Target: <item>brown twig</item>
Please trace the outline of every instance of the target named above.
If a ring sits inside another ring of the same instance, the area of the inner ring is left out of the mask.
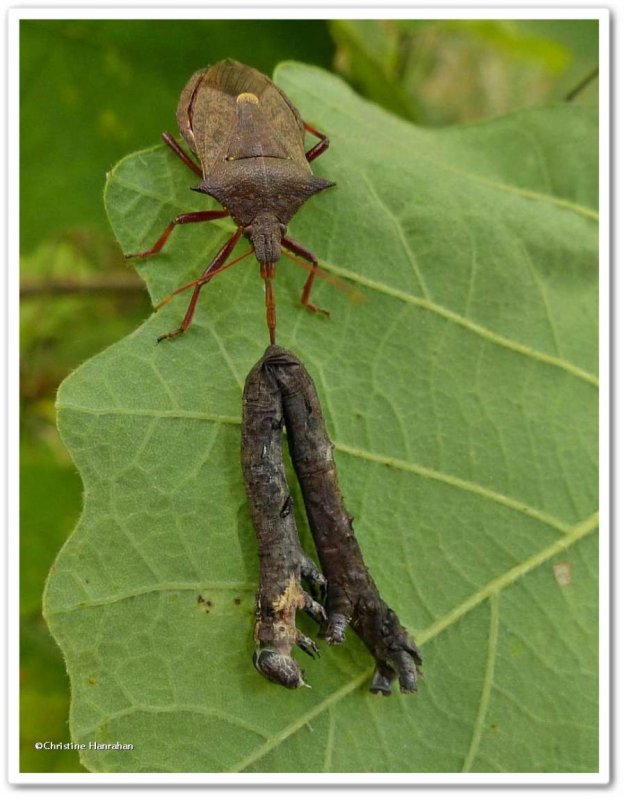
[[[145,283],[138,277],[131,274],[113,274],[106,277],[80,280],[72,279],[48,279],[43,281],[31,279],[22,280],[20,286],[20,297],[28,297],[42,295],[58,295],[83,294],[141,292],[145,292]]]
[[[591,72],[584,77],[564,98],[565,102],[570,102],[588,86],[592,81],[598,77],[599,73],[599,67],[595,67]]]

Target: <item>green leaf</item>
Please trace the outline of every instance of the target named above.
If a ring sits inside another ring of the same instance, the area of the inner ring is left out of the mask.
[[[279,342],[301,356],[316,380],[336,450],[339,479],[368,565],[384,596],[423,647],[425,678],[419,695],[382,698],[367,694],[373,662],[355,636],[305,666],[312,689],[289,692],[262,679],[251,666],[257,557],[239,472],[239,423],[242,381],[268,342],[258,267],[251,258],[226,272],[204,289],[194,324],[184,337],[155,346],[156,337],[180,324],[189,296],[178,296],[130,336],[85,364],[64,383],[58,396],[59,428],[85,483],[83,518],[53,566],[45,599],[45,616],[66,657],[72,684],[71,730],[75,741],[133,742],[134,751],[85,750],[82,760],[93,771],[426,772],[478,771],[589,772],[597,771],[597,321],[596,119],[589,109],[565,106],[523,111],[488,123],[435,131],[416,128],[359,99],[340,80],[310,67],[287,63],[275,77],[309,122],[330,134],[331,148],[313,167],[338,185],[309,201],[290,225],[290,235],[316,250],[324,269],[358,287],[366,302],[358,303],[319,280],[313,299],[333,313],[330,319],[309,315],[296,301],[305,273],[283,258],[276,281]],[[188,190],[198,181],[167,149],[160,147],[125,158],[108,177],[105,204],[124,253],[149,247],[176,212],[207,207],[205,198]],[[161,254],[138,266],[155,301],[198,275],[233,227],[227,221],[177,228]],[[303,618],[301,628],[313,636],[316,628]],[[301,533],[310,547],[300,507]]]
[[[337,61],[343,73],[347,75],[362,94],[397,115],[415,122],[421,122],[425,115],[417,98],[412,96],[402,84],[399,67],[401,47],[401,30],[397,23],[386,20],[330,20],[329,29],[337,47]]]

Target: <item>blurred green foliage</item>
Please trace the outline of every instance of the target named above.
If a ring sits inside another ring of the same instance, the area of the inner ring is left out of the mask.
[[[568,92],[598,64],[598,26],[596,21],[564,20],[336,20],[329,24],[338,49],[336,62],[339,71],[363,93],[390,110],[420,124],[435,125],[465,122],[503,114],[524,107],[564,100]],[[586,102],[597,102],[597,83],[594,82],[582,96]]]
[[[276,64],[288,58],[335,69],[368,98],[419,124],[449,124],[500,114],[516,108],[560,100],[598,64],[597,22],[580,20],[505,21],[407,20],[390,21],[192,20],[24,20],[20,27],[20,198],[23,291],[21,321],[21,567],[21,720],[22,770],[59,772],[82,770],[74,751],[35,751],[35,740],[67,741],[68,689],[63,660],[41,621],[40,608],[44,577],[81,511],[81,483],[56,434],[53,401],[59,381],[82,361],[130,332],[151,312],[147,296],[120,254],[106,220],[102,200],[105,175],[123,155],[158,142],[161,130],[175,131],[175,109],[180,90],[194,70],[225,57],[233,57],[271,75]],[[575,102],[597,102],[597,82],[592,82]]]
[[[22,770],[61,772],[82,771],[75,751],[36,751],[33,744],[38,741],[70,741],[67,722],[68,708],[68,687],[64,664],[41,616],[41,591],[54,554],[59,551],[78,516],[81,493],[81,482],[75,469],[63,461],[62,455],[40,441],[37,447],[25,443],[21,452],[20,479],[21,509],[20,573],[21,595],[21,636],[20,641],[21,717],[20,746]]]
[[[52,562],[77,520],[81,506],[81,481],[57,435],[54,403],[57,388],[62,379],[79,363],[140,323],[149,311],[149,304],[144,294],[131,289],[120,293],[81,294],[70,291],[57,294],[37,291],[41,286],[64,282],[87,285],[104,274],[108,266],[114,275],[120,271],[116,264],[122,258],[108,238],[83,228],[43,241],[33,253],[22,257],[22,275],[20,387],[21,391],[21,441],[20,488],[21,526],[20,554],[21,616],[21,719],[20,744],[22,769],[26,771],[83,771],[75,752],[34,750],[34,742],[48,740],[69,741],[68,717],[68,683],[62,658],[43,621],[41,614],[41,598],[44,582]]]

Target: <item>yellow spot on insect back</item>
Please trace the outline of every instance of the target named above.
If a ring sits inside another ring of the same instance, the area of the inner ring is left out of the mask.
[[[238,95],[236,99],[236,103],[251,103],[258,104],[259,102],[258,98],[255,94],[246,92]]]

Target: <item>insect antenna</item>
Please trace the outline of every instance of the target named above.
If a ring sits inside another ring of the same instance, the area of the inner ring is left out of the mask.
[[[327,272],[318,266],[316,267],[305,261],[300,259],[285,248],[281,247],[282,254],[298,265],[320,278],[340,291],[349,297],[350,301],[356,304],[360,304],[366,302],[366,298],[364,294],[355,287],[344,280]]]

